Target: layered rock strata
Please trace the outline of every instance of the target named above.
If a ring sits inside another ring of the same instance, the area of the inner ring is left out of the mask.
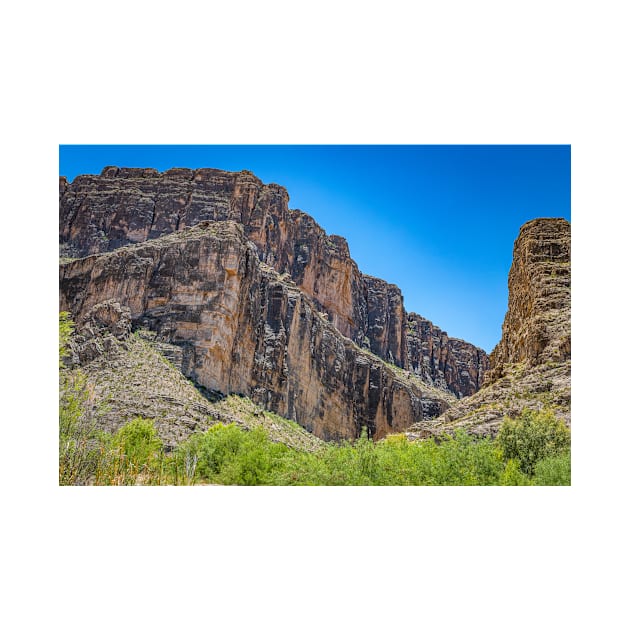
[[[68,310],[79,324],[93,316],[95,306],[112,300],[128,311],[133,325],[155,332],[158,341],[181,347],[181,371],[206,389],[247,395],[258,404],[296,422],[322,439],[356,438],[365,425],[370,435],[378,439],[390,432],[403,430],[415,421],[436,417],[453,401],[449,395],[426,386],[413,375],[384,362],[346,338],[312,300],[286,275],[282,276],[260,258],[259,248],[248,240],[245,226],[232,222],[211,221],[134,245],[60,264],[60,310]]]
[[[372,337],[366,301],[372,292],[349,254],[347,243],[342,237],[326,234],[310,216],[298,210],[289,210],[287,190],[275,184],[265,185],[249,171],[233,173],[212,169],[172,169],[160,174],[157,170],[106,167],[100,176],[79,175],[71,184],[61,182],[60,221],[61,255],[73,257],[112,251],[119,247],[152,239],[207,221],[234,221],[244,226],[246,235],[257,247],[260,260],[282,273],[287,273],[318,305],[340,332],[353,340],[370,344]],[[402,337],[384,351],[398,365],[402,365]],[[380,350],[383,339],[390,340],[389,332],[376,329],[375,347]],[[387,311],[388,301],[379,302],[379,294],[372,297],[371,307]]]
[[[534,220],[523,225],[514,245],[513,262],[508,279],[509,295],[501,340],[490,356],[490,366],[481,389],[473,395],[456,403],[435,421],[418,423],[408,430],[408,437],[423,438],[461,428],[480,435],[495,435],[505,417],[517,417],[525,408],[540,409],[551,409],[557,417],[570,425],[570,357],[571,339],[570,318],[571,314],[570,297],[571,272],[570,259],[570,224],[564,219],[547,218]]]
[[[489,359],[484,351],[467,342],[453,338],[449,338],[447,334],[428,320],[414,313],[408,313],[407,318],[407,332],[406,336],[408,363],[408,369],[416,374],[425,382],[454,393],[459,398],[472,395],[481,387],[485,374],[489,367]]]
[[[206,221],[234,221],[243,225],[245,237],[255,245],[259,260],[292,279],[314,302],[318,310],[326,315],[336,329],[361,347],[404,369],[411,369],[424,380],[459,396],[469,395],[481,382],[487,359],[483,351],[465,342],[449,342],[440,331],[435,344],[426,337],[407,339],[409,327],[401,293],[397,286],[361,273],[349,253],[347,242],[342,237],[326,234],[310,216],[298,210],[289,210],[287,190],[275,184],[265,185],[249,171],[234,173],[211,169],[172,169],[161,173],[153,169],[106,167],[100,176],[80,175],[71,183],[60,177],[60,252],[63,257],[78,257],[113,251],[121,246],[148,241]]]
[[[488,383],[501,377],[506,366],[516,363],[524,363],[528,368],[548,361],[559,363],[569,360],[571,352],[570,309],[571,259],[570,225],[565,219],[534,219],[523,225],[514,246],[513,260],[508,279],[508,308],[502,328],[502,338],[490,356],[491,371],[488,375]]]

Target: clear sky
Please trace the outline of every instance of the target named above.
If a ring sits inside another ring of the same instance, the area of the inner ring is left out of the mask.
[[[266,183],[276,182],[288,190],[291,208],[307,211],[328,233],[343,235],[348,241],[351,254],[363,272],[386,280],[402,288],[406,310],[419,313],[453,336],[472,342],[490,352],[499,340],[507,303],[507,279],[511,261],[513,243],[523,222],[539,217],[563,217],[570,221],[570,146],[450,145],[438,146],[394,145],[231,145],[166,145],[120,146],[61,145],[59,172],[71,181],[77,174],[99,174],[104,166],[152,167],[162,171],[172,167],[208,167],[237,171],[247,168]]]

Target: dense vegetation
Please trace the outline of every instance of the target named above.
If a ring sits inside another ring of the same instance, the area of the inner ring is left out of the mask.
[[[59,468],[60,484],[147,485],[176,484],[289,485],[570,485],[570,431],[550,413],[526,410],[517,420],[506,420],[496,440],[475,438],[462,431],[439,441],[410,442],[402,435],[394,435],[375,443],[364,435],[352,443],[328,444],[314,452],[302,452],[271,440],[264,429],[244,430],[234,425],[215,424],[207,432],[195,434],[170,453],[166,452],[151,421],[138,417],[113,434],[96,431],[88,384],[79,371],[64,369],[61,363],[73,327],[66,314],[60,317],[60,391]]]

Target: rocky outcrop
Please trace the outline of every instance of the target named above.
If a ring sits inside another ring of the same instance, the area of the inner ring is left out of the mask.
[[[568,425],[570,424],[570,350],[571,344],[570,321],[570,287],[571,279],[570,256],[570,224],[564,219],[549,218],[530,221],[522,227],[514,245],[513,260],[508,282],[509,289],[508,308],[504,321],[502,339],[490,356],[490,368],[479,391],[453,405],[435,421],[418,423],[407,430],[410,438],[424,438],[461,428],[478,435],[495,435],[505,417],[517,417],[525,408],[538,409],[547,408]]]
[[[401,291],[397,286],[367,275],[362,275],[363,281],[367,321],[358,342],[372,352],[397,365],[401,365],[406,368],[408,363],[406,354],[405,339],[406,333],[404,325],[405,313]]]
[[[571,256],[570,225],[565,219],[536,219],[523,225],[514,246],[513,262],[508,279],[509,296],[508,307],[503,326],[501,340],[490,356],[491,370],[488,376],[488,383],[501,377],[506,366],[521,362],[529,367],[542,364],[547,361],[562,362],[569,360],[571,351],[570,312]]]
[[[571,370],[570,361],[559,364],[548,363],[525,369],[522,364],[514,364],[505,368],[504,376],[489,384],[471,396],[457,401],[436,419],[416,423],[407,429],[406,434],[413,439],[422,439],[447,433],[452,433],[457,429],[462,429],[471,434],[483,437],[496,435],[506,417],[515,418],[526,409],[542,410],[547,409],[552,410],[555,416],[569,426],[571,419],[570,409],[571,403]]]
[[[245,394],[258,404],[296,422],[323,439],[356,438],[364,425],[375,439],[393,431],[400,431],[416,421],[437,416],[446,409],[451,399],[443,392],[431,389],[410,373],[387,364],[342,335],[320,308],[287,274],[281,275],[260,258],[260,249],[249,240],[245,226],[231,221],[221,222],[212,220],[141,243],[60,264],[60,310],[69,310],[77,322],[90,319],[95,312],[108,313],[99,304],[115,302],[128,311],[133,325],[155,332],[157,341],[181,347],[181,368],[184,374],[208,390]],[[397,305],[393,299],[391,309],[396,313]]]
[[[219,222],[229,220],[243,225],[245,237],[255,245],[258,259],[295,282],[340,333],[361,347],[404,369],[411,369],[423,379],[459,396],[467,395],[479,384],[484,367],[485,353],[479,349],[447,342],[440,333],[440,343],[451,349],[438,357],[418,354],[431,345],[424,339],[407,342],[407,318],[400,290],[396,286],[362,274],[350,256],[347,242],[340,236],[329,235],[308,215],[298,210],[289,210],[287,190],[275,184],[265,185],[249,171],[233,173],[212,169],[172,169],[161,173],[153,169],[106,167],[99,176],[80,175],[70,184],[60,177],[60,250],[63,257],[78,257],[113,251],[122,246],[156,239],[206,221]]]
[[[109,353],[119,346],[119,342],[125,343],[131,332],[131,320],[129,308],[123,307],[114,300],[107,300],[84,311],[77,323],[77,329],[69,341],[68,353],[64,358],[64,362],[67,367],[77,366],[89,362],[102,355]]]
[[[150,169],[121,169],[108,166],[100,176],[79,176],[64,193],[60,207],[60,240],[63,256],[80,256],[110,251],[127,244],[141,242],[180,230],[206,220],[217,221],[232,220],[244,225],[247,238],[256,244],[260,260],[273,267],[280,273],[288,273],[309,296],[314,299],[342,334],[355,340],[367,334],[367,314],[362,277],[350,255],[344,238],[327,235],[310,216],[302,212],[289,210],[287,190],[274,184],[265,185],[250,172],[230,173],[213,169],[172,169],[163,173]],[[396,358],[399,365],[403,361],[399,352]]]
[[[459,398],[472,395],[479,390],[489,366],[488,357],[484,351],[469,343],[455,338],[449,338],[447,334],[428,320],[414,313],[408,313],[407,318],[407,332],[406,336],[408,363],[408,369],[414,372],[425,382],[454,393]]]
[[[233,423],[246,431],[263,426],[272,441],[281,442],[297,450],[313,451],[322,447],[325,443],[298,425],[263,409],[244,397],[201,394],[203,390],[184,377],[179,368],[168,360],[181,353],[180,347],[157,341],[155,332],[139,329],[132,335],[129,330],[129,311],[113,300],[95,306],[71,336],[67,368],[64,374],[68,382],[84,383],[84,391],[88,394],[84,400],[85,409],[81,421],[93,428],[112,433],[135,418],[142,417],[152,422],[168,452],[196,432],[203,432],[218,422],[226,424]]]

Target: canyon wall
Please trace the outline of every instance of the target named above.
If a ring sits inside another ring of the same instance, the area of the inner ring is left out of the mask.
[[[407,318],[407,344],[408,368],[420,377],[423,381],[452,392],[459,398],[474,394],[481,386],[489,366],[489,359],[484,351],[467,342],[450,337],[430,321],[414,313],[408,313]]]
[[[80,257],[113,251],[123,246],[157,239],[203,222],[233,221],[243,225],[245,237],[254,244],[257,258],[297,284],[341,334],[388,362],[412,371],[427,383],[447,390],[459,397],[469,395],[479,387],[488,365],[485,351],[460,340],[449,340],[447,335],[419,316],[407,315],[399,288],[382,280],[362,274],[351,257],[346,240],[339,236],[329,235],[306,213],[288,208],[288,191],[275,184],[264,184],[249,171],[227,172],[215,169],[171,169],[162,173],[152,169],[106,167],[100,175],[80,175],[71,183],[60,177],[60,252],[63,257]],[[410,322],[416,321],[420,332],[416,335]]]
[[[453,401],[445,392],[428,387],[412,374],[388,364],[346,338],[320,308],[286,273],[282,275],[260,258],[260,248],[249,240],[248,229],[238,222],[211,219],[188,229],[179,229],[143,242],[63,262],[60,266],[60,310],[70,310],[79,328],[99,304],[113,301],[128,309],[134,326],[155,331],[158,340],[181,347],[181,368],[184,374],[209,390],[247,395],[266,408],[295,421],[322,439],[356,438],[365,425],[369,434],[377,439],[393,431],[400,431],[416,421],[436,417]],[[148,235],[134,223],[134,234]],[[395,313],[399,303],[393,298],[391,308]],[[374,318],[374,327],[388,327]],[[385,291],[381,300],[390,300],[391,294]],[[116,245],[122,245],[126,237],[120,236]],[[90,238],[83,245],[91,249]]]
[[[500,377],[507,365],[522,362],[529,367],[546,362],[563,362],[570,359],[571,345],[570,312],[571,258],[571,244],[570,225],[565,219],[534,219],[523,225],[514,246],[513,260],[508,279],[509,298],[507,311],[502,328],[502,338],[490,356],[491,371],[488,377],[489,382]]]

